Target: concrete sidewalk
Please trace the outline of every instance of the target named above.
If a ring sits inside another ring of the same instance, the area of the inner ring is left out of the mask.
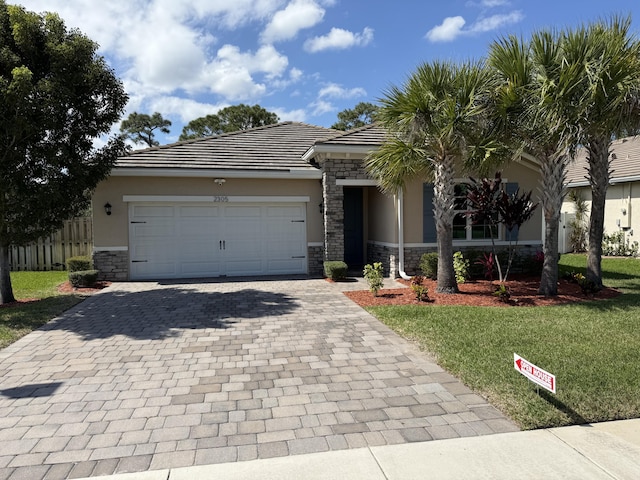
[[[227,480],[255,479],[304,480],[359,479],[373,480],[440,479],[498,479],[569,479],[584,480],[607,479],[640,479],[640,419],[596,424],[463,438],[387,446],[372,447],[205,466],[199,466],[102,477],[94,477],[90,480],[201,480],[219,478]]]

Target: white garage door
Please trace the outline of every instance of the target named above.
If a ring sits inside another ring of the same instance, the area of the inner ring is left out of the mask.
[[[129,210],[130,230],[130,279],[192,278],[196,277],[289,274],[307,273],[306,223],[306,209],[304,204],[263,204],[227,203],[223,204],[165,203],[132,203]]]

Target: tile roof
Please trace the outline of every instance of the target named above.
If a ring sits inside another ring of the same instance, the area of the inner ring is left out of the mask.
[[[384,142],[386,134],[386,130],[377,124],[370,124],[362,127],[343,132],[328,138],[317,140],[314,144],[357,146],[370,146],[375,147],[379,146]]]
[[[628,137],[613,141],[610,149],[612,173],[610,177],[610,183],[616,183],[633,179],[636,181],[640,178],[640,136]],[[581,186],[590,184],[586,178],[587,173],[586,169],[587,165],[586,151],[582,148],[578,153],[574,161],[568,166],[567,173],[566,182],[568,186]]]
[[[114,168],[119,169],[139,168],[238,170],[280,170],[301,169],[316,170],[301,157],[315,141],[336,133],[336,130],[295,122],[283,122],[277,124],[241,131],[134,151],[118,159]]]

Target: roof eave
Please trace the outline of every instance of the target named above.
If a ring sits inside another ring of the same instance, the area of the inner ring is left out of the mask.
[[[324,144],[316,144],[311,147],[303,154],[302,159],[307,162],[319,155],[324,154],[342,153],[347,154],[354,154],[365,155],[379,148],[379,145],[350,145],[330,144],[332,145]]]
[[[278,170],[273,169],[269,170],[246,170],[212,169],[166,168],[122,167],[116,167],[111,172],[111,176],[130,177],[169,177],[192,178],[216,178],[220,177],[231,178],[240,178],[279,179],[321,179],[322,175],[320,170],[313,168],[302,168],[298,169],[294,168]]]

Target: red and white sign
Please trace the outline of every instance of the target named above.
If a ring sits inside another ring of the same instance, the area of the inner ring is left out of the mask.
[[[533,382],[554,393],[556,393],[556,379],[554,375],[540,368],[514,353],[514,368],[523,375]]]

